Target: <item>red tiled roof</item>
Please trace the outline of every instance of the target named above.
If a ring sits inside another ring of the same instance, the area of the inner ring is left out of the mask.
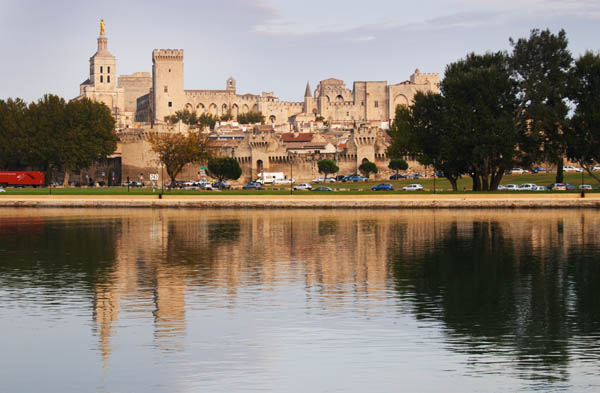
[[[282,142],[308,142],[312,141],[313,137],[313,133],[283,133],[280,137]]]

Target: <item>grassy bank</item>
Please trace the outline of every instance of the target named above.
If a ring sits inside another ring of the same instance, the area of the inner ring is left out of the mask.
[[[97,188],[6,188],[6,193],[1,193],[0,196],[5,195],[59,195],[156,195],[162,190],[158,189],[154,190],[150,188],[130,188],[129,190],[125,187],[104,187]],[[334,183],[326,185],[348,195],[377,194],[389,194],[408,193],[399,190],[408,184],[417,183],[422,185],[425,189],[422,193],[433,193],[434,183],[432,178],[418,180],[406,179],[395,181],[384,180],[352,183]],[[224,195],[290,195],[289,186],[274,186],[261,191],[250,190],[210,191],[188,190],[164,190],[165,195],[205,195],[209,196]],[[554,174],[527,174],[525,175],[508,175],[503,178],[502,185],[513,184],[533,183],[546,186],[554,182]],[[457,182],[459,191],[453,194],[475,194],[470,189],[472,185],[470,178],[464,177]],[[445,179],[435,179],[436,193],[452,194],[450,183]],[[396,191],[388,192],[376,192],[369,190],[372,186],[384,182],[391,183]],[[581,173],[567,173],[565,177],[565,182],[578,186],[581,182]],[[591,176],[584,174],[584,184],[591,184],[594,188],[594,193],[598,193],[598,183]],[[532,192],[537,194],[544,193],[578,193],[579,189],[569,191],[560,191]],[[299,195],[316,194],[315,192],[301,191],[293,191]],[[509,194],[515,192],[507,191],[497,191],[498,194]],[[523,194],[528,192],[517,192]],[[486,191],[481,194],[488,194]]]

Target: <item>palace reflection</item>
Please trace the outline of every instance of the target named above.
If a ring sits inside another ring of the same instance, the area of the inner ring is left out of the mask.
[[[252,293],[270,291],[276,294],[277,288],[298,287],[307,309],[329,314],[361,302],[362,307],[377,307],[382,301],[396,301],[399,314],[406,310],[418,320],[442,322],[450,349],[476,357],[495,354],[515,360],[524,377],[532,379],[541,366],[554,370],[552,378],[566,378],[563,371],[572,357],[569,341],[574,336],[597,335],[600,330],[600,287],[594,284],[600,279],[600,214],[593,211],[338,211],[316,210],[234,211],[148,210],[95,212],[33,211],[29,220],[3,212],[0,216],[0,249],[8,256],[29,247],[43,263],[24,265],[16,261],[0,264],[0,272],[10,270],[23,277],[54,277],[39,285],[78,285],[87,287],[92,295],[93,320],[106,368],[114,348],[113,339],[118,333],[120,320],[146,318],[152,321],[154,344],[164,352],[184,349],[189,314],[193,307],[240,308]],[[27,242],[15,234],[25,232],[32,234]],[[65,217],[75,225],[58,225]],[[0,278],[2,286],[16,284]],[[589,350],[598,351],[597,341]],[[273,295],[273,303],[282,300]]]

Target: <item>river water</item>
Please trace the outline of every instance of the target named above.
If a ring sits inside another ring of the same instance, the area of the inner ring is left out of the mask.
[[[589,210],[561,211],[505,211],[427,210],[411,211],[253,210],[42,210],[16,209],[0,211],[0,392],[458,392],[600,391],[600,212]]]

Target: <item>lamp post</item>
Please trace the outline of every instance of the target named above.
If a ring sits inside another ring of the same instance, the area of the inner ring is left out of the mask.
[[[582,168],[581,174],[582,172],[581,181],[581,187],[580,185],[581,193],[581,198],[585,198],[585,193],[583,185],[584,183],[584,171]]]
[[[293,175],[293,164],[295,160],[295,152],[289,152],[290,164],[290,195],[293,195],[293,186],[294,182]]]

